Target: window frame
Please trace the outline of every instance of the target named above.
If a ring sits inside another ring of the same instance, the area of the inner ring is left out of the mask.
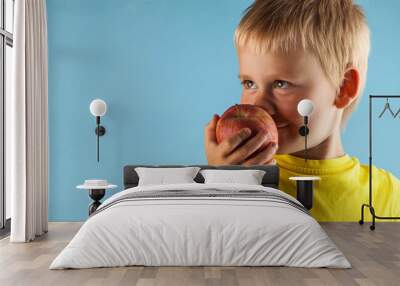
[[[0,0],[1,10],[0,33],[0,57],[1,61],[0,72],[0,237],[6,235],[10,230],[10,219],[6,219],[6,201],[5,178],[5,103],[6,83],[5,79],[6,73],[6,61],[7,57],[6,50],[6,46],[13,48],[13,34],[6,30],[6,17],[10,15],[6,15],[6,0]],[[12,1],[13,9],[12,10],[14,14],[12,17],[16,16],[15,15],[14,10],[15,4],[15,0],[10,0]]]

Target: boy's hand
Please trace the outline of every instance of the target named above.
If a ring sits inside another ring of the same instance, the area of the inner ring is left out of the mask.
[[[251,130],[248,128],[243,128],[234,135],[218,144],[216,138],[216,126],[219,119],[219,115],[214,115],[213,118],[205,128],[205,148],[207,160],[209,165],[256,165],[275,164],[273,157],[278,147],[270,143],[267,147],[260,151],[254,156],[250,156],[262,146],[265,141],[270,140],[269,135],[261,132],[258,133],[253,137],[249,139],[251,135]],[[242,145],[240,144],[245,141],[248,141]]]

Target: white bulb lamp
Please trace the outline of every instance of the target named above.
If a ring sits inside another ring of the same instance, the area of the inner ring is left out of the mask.
[[[304,125],[300,127],[299,131],[300,135],[305,137],[305,162],[307,162],[307,135],[309,134],[308,121],[309,117],[312,113],[314,109],[314,105],[312,101],[308,99],[303,99],[298,103],[297,108],[298,113],[304,118]]]
[[[300,115],[301,115],[305,117],[311,115],[314,109],[314,105],[312,101],[308,99],[302,99],[298,104],[297,109]]]
[[[90,113],[96,117],[96,122],[97,126],[95,130],[95,132],[97,136],[97,160],[99,163],[99,136],[103,136],[105,134],[106,130],[103,126],[100,125],[100,117],[104,116],[107,110],[107,107],[106,102],[100,99],[94,99],[90,104]]]

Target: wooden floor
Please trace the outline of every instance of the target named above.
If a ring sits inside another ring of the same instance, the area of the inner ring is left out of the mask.
[[[225,285],[229,286],[242,285],[347,285],[400,285],[400,223],[378,223],[375,232],[370,231],[367,225],[361,226],[355,223],[330,223],[322,224],[324,228],[350,261],[354,268],[348,270],[334,269],[314,269],[279,267],[129,267],[76,270],[48,270],[49,264],[79,229],[82,223],[50,223],[48,234],[32,243],[10,244],[8,237],[0,241],[0,286],[35,285],[66,285],[70,286],[81,285],[135,285],[139,286],[165,285],[169,286],[190,285]]]

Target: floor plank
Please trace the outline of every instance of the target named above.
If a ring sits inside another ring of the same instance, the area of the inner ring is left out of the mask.
[[[399,285],[400,261],[400,223],[378,223],[376,231],[370,231],[368,225],[360,226],[355,223],[325,223],[321,224],[330,237],[344,253],[352,264],[353,269],[317,269],[278,267],[145,267],[141,266],[76,270],[64,270],[50,271],[48,267],[57,254],[62,250],[80,228],[81,223],[49,223],[49,232],[31,243],[10,243],[8,238],[0,240],[0,285],[4,286],[31,285],[64,285],[68,286],[79,285],[89,286],[97,285],[176,286],[186,285],[201,286],[215,286],[219,285],[236,286],[295,285],[315,286],[320,285],[368,285],[383,286]]]

